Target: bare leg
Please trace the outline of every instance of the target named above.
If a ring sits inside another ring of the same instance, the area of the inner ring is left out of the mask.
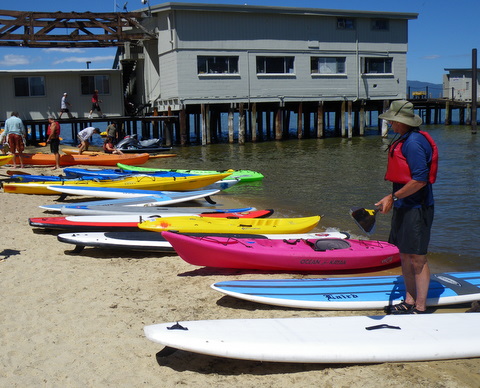
[[[406,295],[405,302],[411,304],[415,304],[418,310],[423,311],[426,309],[426,302],[430,280],[430,272],[428,263],[425,255],[401,254],[402,268],[406,290]]]
[[[23,153],[21,152],[20,151],[18,155],[20,163],[20,168],[24,168],[23,157]]]
[[[60,166],[60,154],[58,153],[53,154],[55,155],[55,161],[56,165],[54,169],[53,167],[53,170],[62,168]]]
[[[80,156],[83,152],[84,151],[86,150],[86,141],[82,141],[79,149],[79,154]]]

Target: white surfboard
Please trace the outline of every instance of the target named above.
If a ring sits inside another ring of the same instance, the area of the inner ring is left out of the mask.
[[[165,198],[163,202],[167,204],[175,203],[202,198],[216,194],[221,191],[217,189],[209,190],[187,191],[180,192],[170,191],[161,191],[141,190],[117,188],[93,187],[82,187],[53,185],[46,187],[50,190],[65,194],[89,196],[104,198],[130,198],[157,195],[156,196]]]
[[[480,314],[472,313],[455,313],[449,314],[330,317],[320,318],[246,319],[190,321],[172,322],[145,326],[144,331],[147,338],[166,347],[214,356],[257,361],[305,363],[368,363],[420,361],[480,357]]]
[[[66,202],[61,202],[53,204],[42,205],[38,207],[45,210],[50,211],[60,212],[63,207],[68,206],[74,206],[79,208],[93,206],[91,205],[106,207],[106,208],[120,206],[130,207],[145,206],[154,205],[159,206],[164,198],[153,195],[149,195],[151,196],[146,196],[130,198],[110,199],[102,200],[98,200],[79,202],[72,203]]]

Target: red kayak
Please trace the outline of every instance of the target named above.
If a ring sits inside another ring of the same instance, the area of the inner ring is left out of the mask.
[[[267,210],[260,210],[240,212],[222,213],[216,213],[210,212],[190,214],[183,212],[176,212],[171,211],[163,213],[160,212],[148,214],[126,215],[107,215],[52,217],[47,217],[29,218],[29,226],[50,229],[72,230],[79,231],[100,231],[123,230],[134,230],[138,231],[138,223],[148,220],[153,220],[157,218],[181,216],[217,217],[234,219],[243,218],[262,218],[269,217],[274,211],[268,208]]]
[[[199,266],[264,270],[321,271],[338,271],[370,269],[398,264],[400,260],[398,248],[391,243],[380,241],[343,239],[303,239],[299,238],[285,239],[265,239],[211,236],[203,237],[191,236],[168,232],[162,232],[162,236],[168,240],[181,258],[191,264]]]

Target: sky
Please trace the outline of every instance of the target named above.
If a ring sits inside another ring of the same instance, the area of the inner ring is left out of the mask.
[[[459,3],[448,0],[405,0],[401,1],[355,0],[274,0],[246,0],[200,1],[191,0],[176,2],[195,3],[282,6],[291,6],[299,8],[320,8],[349,10],[418,13],[418,18],[409,21],[409,42],[407,58],[407,79],[411,81],[420,81],[442,84],[445,68],[472,68],[472,49],[478,49],[480,41],[476,32],[479,20],[480,8],[480,0],[457,0]],[[61,69],[79,69],[86,68],[86,62],[90,61],[90,69],[112,68],[116,48],[68,49],[46,49],[11,47],[0,47],[0,70]],[[74,0],[51,0],[47,1],[25,0],[8,2],[3,0],[0,9],[7,10],[50,12],[60,11],[65,12],[104,12],[123,11],[124,5],[129,12],[145,8],[140,0]],[[151,7],[165,2],[160,0],[149,0]]]

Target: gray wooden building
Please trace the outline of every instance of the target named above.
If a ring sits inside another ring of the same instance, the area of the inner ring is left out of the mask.
[[[408,21],[418,17],[415,13],[348,11],[326,9],[232,5],[192,4],[171,2],[150,7],[151,17],[144,22],[145,27],[157,33],[157,39],[143,41],[143,47],[127,47],[121,62],[133,70],[137,103],[148,103],[159,111],[189,111],[195,106],[233,105],[244,104],[246,109],[251,110],[253,104],[274,104],[284,108],[287,104],[337,102],[384,101],[394,99],[406,98],[408,30]]]
[[[68,93],[68,100],[72,105],[70,109],[72,116],[79,118],[87,117],[91,107],[91,97],[95,89],[99,90],[99,96],[103,103],[101,104],[102,112],[110,117],[122,115],[124,110],[123,99],[122,71],[115,69],[86,69],[82,70],[0,70],[0,83],[2,87],[2,93],[0,93],[0,115],[2,119],[9,118],[12,111],[18,111],[23,120],[45,120],[50,116],[59,117],[61,99],[64,93]],[[62,118],[67,118],[68,114],[64,114]],[[95,112],[94,117],[98,116]]]
[[[444,70],[449,74],[444,74],[443,81],[443,97],[446,98],[459,101],[472,102],[472,68],[448,68]],[[480,97],[480,84],[479,86],[480,78],[480,69],[477,69],[477,101]]]

